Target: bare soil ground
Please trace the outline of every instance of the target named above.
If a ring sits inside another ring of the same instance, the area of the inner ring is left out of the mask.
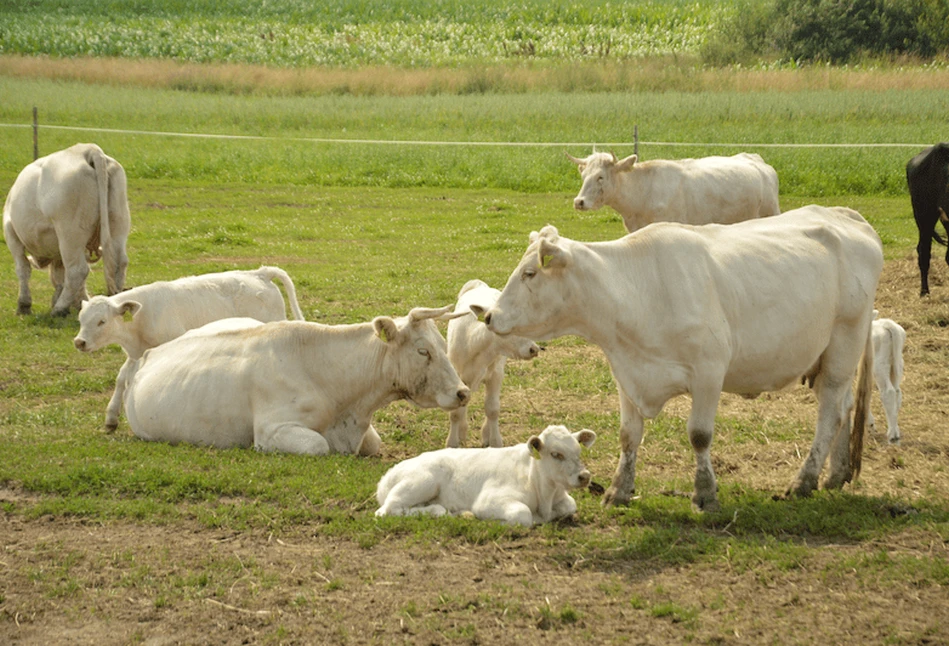
[[[158,526],[130,523],[95,524],[57,516],[32,520],[0,515],[0,644],[390,644],[527,644],[561,642],[656,644],[949,644],[949,590],[930,580],[922,584],[911,568],[873,568],[874,562],[909,563],[914,556],[932,558],[949,569],[949,545],[940,533],[919,528],[858,544],[811,543],[805,560],[785,566],[771,559],[738,568],[728,557],[680,566],[617,558],[571,560],[570,551],[536,530],[511,539],[480,545],[392,539],[370,545],[322,535],[319,527],[300,525],[278,537],[261,531],[233,534],[187,522]],[[901,323],[908,332],[901,447],[886,446],[884,417],[876,396],[873,409],[879,424],[868,440],[859,493],[869,496],[891,495],[912,507],[915,500],[949,501],[946,367],[949,362],[949,281],[944,263],[933,261],[932,297],[919,299],[915,256],[887,262],[878,296],[880,313]],[[781,493],[796,471],[807,444],[774,442],[744,444],[717,451],[719,479]],[[752,421],[782,416],[813,424],[814,399],[803,387],[749,401],[726,396],[720,414]],[[641,469],[690,477],[692,455],[659,456],[647,450],[640,456]],[[670,403],[668,414],[685,415],[689,400],[682,398]],[[30,493],[0,489],[0,501],[23,499]],[[589,531],[611,532],[608,520]]]

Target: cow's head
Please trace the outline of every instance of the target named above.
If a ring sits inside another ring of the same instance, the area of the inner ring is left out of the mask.
[[[560,238],[556,228],[548,224],[539,232],[532,232],[527,250],[517,267],[511,275],[495,305],[484,314],[484,321],[492,332],[503,336],[513,334],[532,339],[543,340],[572,333],[571,325],[573,293],[576,289],[569,278],[572,256],[568,240]]]
[[[582,159],[567,154],[568,158],[576,164],[581,175],[582,181],[581,189],[574,201],[574,208],[581,211],[595,210],[612,201],[618,174],[631,170],[638,159],[635,154],[618,161],[613,153],[593,153],[587,157]]]
[[[80,331],[74,339],[74,346],[79,350],[85,352],[92,352],[116,341],[117,326],[121,325],[126,318],[131,319],[141,310],[141,304],[135,301],[130,301],[117,304],[108,297],[99,295],[82,302],[79,314]]]
[[[394,319],[387,317],[378,317],[372,321],[377,337],[387,346],[386,363],[386,375],[392,377],[394,389],[404,398],[426,408],[436,407],[451,410],[467,404],[470,394],[468,387],[463,383],[449,360],[446,352],[447,344],[435,325],[434,320],[446,320],[464,314],[450,314],[452,306],[438,309],[415,308],[405,317]]]
[[[591,482],[591,475],[580,459],[581,448],[592,446],[597,436],[592,430],[586,429],[571,434],[565,426],[553,425],[548,427],[538,436],[532,436],[528,441],[528,447],[533,457],[539,461],[536,467],[545,479],[566,489],[585,487]]]

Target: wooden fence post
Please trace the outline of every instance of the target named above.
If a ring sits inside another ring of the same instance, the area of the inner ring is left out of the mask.
[[[634,127],[634,154],[638,155],[639,136],[638,135],[638,123]]]
[[[34,106],[32,111],[33,119],[33,149],[34,161],[38,158],[39,154],[38,145],[38,113],[37,108],[38,107]]]

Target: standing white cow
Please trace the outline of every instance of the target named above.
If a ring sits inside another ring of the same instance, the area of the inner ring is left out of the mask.
[[[656,160],[637,163],[637,154],[619,160],[611,153],[594,153],[582,159],[567,155],[578,167],[583,183],[573,207],[581,211],[598,209],[605,205],[612,206],[622,217],[627,231],[633,232],[653,222],[666,221],[693,224],[719,223],[728,224],[780,213],[778,194],[778,175],[758,154],[740,153],[730,157],[717,156],[694,159],[670,160]]]
[[[3,228],[5,240],[14,258],[19,282],[17,314],[31,314],[32,300],[29,283],[33,266],[49,269],[54,291],[51,314],[55,316],[64,316],[88,297],[85,284],[90,264],[102,256],[107,290],[110,295],[123,291],[128,262],[126,244],[131,224],[127,196],[127,181],[123,167],[94,144],[78,144],[35,160],[21,171],[7,196],[3,211]]]
[[[258,269],[246,271],[238,270],[185,277],[172,281],[160,281],[137,287],[112,296],[96,296],[83,302],[79,314],[80,329],[74,340],[75,347],[82,352],[92,352],[113,343],[120,344],[128,356],[118,375],[114,392],[107,407],[105,427],[109,433],[117,428],[128,373],[133,362],[149,349],[178,337],[187,331],[216,320],[233,317],[249,317],[264,322],[286,320],[286,307],[279,289],[272,281],[278,278],[286,291],[292,314],[296,320],[303,320],[292,280],[286,272],[278,267],[263,266]]]
[[[815,489],[827,455],[831,456],[827,488],[840,487],[859,473],[863,434],[870,395],[873,356],[870,333],[875,292],[883,263],[882,245],[875,231],[858,213],[849,209],[808,206],[782,215],[730,225],[692,226],[660,222],[612,242],[584,243],[563,238],[550,226],[531,236],[530,246],[484,321],[497,334],[517,334],[540,340],[575,334],[599,346],[606,354],[619,390],[621,412],[619,465],[603,503],[626,504],[633,494],[636,456],[643,436],[644,419],[656,416],[671,397],[690,392],[693,404],[687,427],[696,458],[694,506],[705,511],[718,509],[717,488],[710,455],[716,410],[722,391],[754,396],[793,384],[804,374],[812,381],[819,403],[816,432],[811,450],[789,491],[804,496]],[[843,400],[860,365],[855,421],[848,446]]]
[[[439,309],[416,308],[402,318],[377,317],[370,323],[332,326],[296,321],[273,322],[243,329],[218,331],[231,320],[218,321],[210,335],[202,327],[149,350],[130,367],[124,400],[126,415],[133,433],[142,440],[191,443],[218,447],[253,446],[260,450],[319,455],[334,453],[376,454],[382,442],[370,422],[374,411],[397,399],[407,399],[420,406],[450,409],[466,404],[470,393],[448,361],[445,342],[433,320],[450,317],[451,306]]]
[[[565,426],[549,426],[538,436],[532,436],[527,443],[505,448],[448,448],[424,453],[399,463],[388,471],[379,482],[376,495],[380,506],[375,516],[427,514],[437,516],[469,512],[480,519],[494,519],[527,527],[572,515],[578,506],[567,490],[588,486],[591,476],[580,460],[581,446],[590,447],[597,436],[587,429],[571,434]]]
[[[485,311],[492,307],[500,294],[499,290],[492,288],[482,281],[476,279],[467,282],[460,290],[455,312],[459,314],[469,314],[451,320],[448,324],[447,336],[448,356],[464,383],[474,392],[483,382],[485,386],[485,420],[481,430],[482,446],[501,447],[503,443],[499,428],[500,393],[506,359],[531,359],[537,356],[542,349],[529,339],[514,335],[500,336],[493,333],[475,317],[470,308],[474,305]],[[468,429],[467,406],[462,406],[450,412],[450,430],[446,443],[446,447],[457,447],[465,445]]]
[[[904,328],[891,319],[875,319],[872,324],[872,340],[874,352],[874,379],[882,401],[887,422],[887,437],[890,444],[899,444],[901,437],[898,421],[898,414],[902,400],[901,384],[903,376],[903,352],[906,336]],[[870,415],[869,423],[871,427],[875,426],[873,416]]]

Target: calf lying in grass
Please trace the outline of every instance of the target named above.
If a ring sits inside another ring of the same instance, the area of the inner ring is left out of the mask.
[[[596,437],[595,432],[585,429],[572,434],[563,426],[549,426],[538,436],[532,436],[526,443],[506,448],[449,448],[427,452],[397,464],[384,475],[377,488],[377,499],[380,505],[376,516],[427,514],[435,516],[468,512],[481,519],[496,519],[514,525],[530,526],[572,515],[578,507],[566,490],[588,486],[592,476],[580,460],[581,446],[591,447]]]

